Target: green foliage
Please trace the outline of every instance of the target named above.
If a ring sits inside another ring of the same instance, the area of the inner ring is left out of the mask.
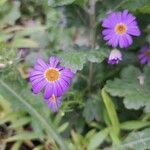
[[[120,150],[133,149],[138,150],[149,149],[150,145],[150,113],[150,93],[149,95],[150,83],[149,77],[150,71],[149,66],[138,64],[137,57],[139,49],[150,42],[150,28],[149,24],[150,6],[149,0],[113,0],[107,0],[103,1],[93,0],[13,0],[0,0],[0,97],[0,150],[5,150],[9,149],[14,150],[26,149],[41,150],[56,150],[61,149],[68,150],[88,150],[109,149]],[[59,56],[61,64],[71,69],[75,74],[69,90],[62,98],[62,105],[57,113],[53,113],[46,104],[43,99],[43,94],[34,95],[31,91],[31,86],[28,78],[30,69],[34,66],[36,59],[41,56],[48,63],[48,58],[53,55]],[[122,11],[126,8],[136,16],[142,34],[139,38],[134,38],[132,46],[122,50],[123,58],[122,62],[117,65],[111,66],[107,64],[107,59],[112,48],[107,45],[103,39],[102,32],[101,21],[112,11]]]
[[[100,109],[101,109],[100,103],[99,100],[91,98],[92,99],[90,99],[86,102],[85,107],[83,113],[83,115],[87,123],[88,123],[94,120],[94,119],[98,121],[100,121],[101,113]]]
[[[124,148],[128,148],[132,149],[134,148],[136,150],[144,150],[149,148],[150,146],[150,128],[148,128],[141,131],[137,132],[134,132],[128,135],[123,142],[123,143],[122,147]]]
[[[124,97],[124,103],[127,108],[132,109],[130,108],[137,109],[138,109],[144,106],[145,106],[145,111],[149,113],[150,107],[149,99],[150,95],[149,91],[150,83],[149,76],[150,70],[148,66],[145,67],[142,72],[137,68],[133,66],[130,66],[126,68],[121,72],[121,78],[119,79],[117,78],[112,81],[108,81],[105,87],[108,92],[112,95],[115,96]]]
[[[105,128],[107,129],[102,129],[104,130],[100,131],[93,136],[90,141],[88,145],[88,150],[96,150],[94,149],[98,148],[98,146],[102,144],[102,143],[106,138],[108,135],[109,129]]]
[[[116,146],[117,144],[118,146],[119,142],[120,126],[117,114],[115,108],[114,104],[113,104],[112,100],[109,96],[105,91],[105,89],[102,89],[101,93],[102,97],[103,100],[107,110],[109,118],[111,123],[112,131],[110,132],[110,136],[111,136],[113,141]]]
[[[122,6],[123,7],[121,8],[128,9],[131,11],[136,11],[137,9],[141,9],[143,7],[147,6],[149,4],[149,0],[141,0],[143,1],[139,0],[125,0],[121,3],[123,3]]]
[[[97,63],[101,63],[105,58],[108,52],[108,49],[98,49],[100,50],[95,50],[94,52],[94,50],[88,53],[85,52],[87,51],[83,51],[77,52],[79,51],[74,51],[64,52],[60,54],[61,61],[63,65],[68,67],[72,69],[75,73],[78,70],[82,70],[84,65],[87,61],[87,60],[94,63],[96,62]]]

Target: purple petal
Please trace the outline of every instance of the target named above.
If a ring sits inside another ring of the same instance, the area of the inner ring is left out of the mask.
[[[126,44],[127,46],[132,44],[133,42],[133,41],[130,35],[126,34],[125,36],[126,40],[127,38],[128,44]]]
[[[114,34],[112,38],[108,41],[109,42],[107,43],[113,47],[117,47],[119,40],[119,36]]]
[[[29,74],[30,78],[31,77],[39,75],[43,75],[44,73],[41,71],[31,70]]]
[[[148,60],[146,57],[145,57],[141,59],[140,62],[142,64],[146,64]]]
[[[102,32],[103,35],[105,36],[112,33],[114,31],[111,29],[104,29]]]
[[[37,64],[39,64],[43,69],[47,68],[47,64],[40,58],[37,59]]]
[[[121,12],[117,12],[116,15],[116,19],[117,17],[118,22],[122,22],[122,18],[120,17],[122,17],[122,13]]]
[[[52,110],[53,112],[57,112],[62,103],[61,97],[56,97],[56,100],[54,101],[50,100],[52,99],[45,100],[48,105]]]
[[[116,13],[111,13],[107,18],[103,19],[102,26],[106,28],[114,28],[114,26],[118,21],[116,17]]]
[[[52,95],[53,93],[54,95],[53,88],[53,84],[52,83],[48,83],[45,88],[44,95],[44,96],[45,99],[49,99]]]
[[[70,84],[63,79],[60,79],[59,81],[59,85],[60,83],[62,88],[63,88],[63,91],[64,93],[67,92],[70,86]]]
[[[43,71],[44,72],[46,68],[44,68],[40,65],[39,64],[35,64],[34,69],[39,71]]]
[[[65,76],[71,78],[75,77],[74,76],[74,73],[69,69],[65,69],[61,71],[59,72],[61,72],[61,76]]]
[[[124,47],[125,43],[124,40],[122,36],[120,36],[119,39],[119,44],[120,48],[124,48],[125,46]]]
[[[41,81],[35,84],[34,85],[32,88],[33,89],[33,93],[37,94],[38,93],[46,86],[47,82],[45,80],[41,80]]]
[[[122,21],[123,21],[127,20],[128,12],[128,10],[124,10],[122,14]]]
[[[34,77],[30,78],[31,84],[33,85],[41,81],[41,80],[45,80],[45,78],[43,76],[39,77],[35,76],[37,77]]]
[[[134,27],[130,27],[127,29],[127,33],[134,36],[139,36],[141,33],[138,27],[136,26],[132,26]]]
[[[136,17],[131,14],[128,14],[128,15],[125,22],[127,23],[127,25],[134,21],[136,18]]]
[[[49,59],[50,67],[56,67],[59,63],[60,62],[59,58],[55,57],[56,56],[51,56]]]

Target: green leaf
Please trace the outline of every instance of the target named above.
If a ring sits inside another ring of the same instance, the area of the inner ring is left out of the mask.
[[[0,2],[0,6],[4,5],[7,0],[1,0]]]
[[[5,140],[7,142],[17,141],[28,140],[38,139],[39,138],[38,134],[30,132],[24,132],[20,133],[16,135],[10,137]]]
[[[126,139],[123,141],[123,146],[122,144],[121,148],[128,148],[136,150],[142,150],[149,149],[150,147],[150,128],[148,128],[141,131],[137,132],[134,132],[128,135]]]
[[[9,39],[12,38],[12,34],[9,34],[4,32],[0,32],[0,42],[5,42]]]
[[[88,146],[88,150],[95,150],[98,146],[102,144],[102,143],[106,138],[108,136],[109,130],[107,127],[106,129],[104,129],[101,131],[100,131],[93,136],[90,140]]]
[[[80,52],[72,51],[67,51],[69,52],[64,52],[60,55],[61,61],[63,65],[70,68],[75,72],[78,70],[82,70],[83,68],[83,66],[86,61],[86,55],[84,53]]]
[[[55,0],[54,3],[52,1],[51,5],[54,6],[61,6],[70,4],[74,2],[76,0]]]
[[[150,4],[149,4],[147,5],[146,5],[140,8],[139,10],[140,12],[146,14],[144,13],[150,14]]]
[[[22,142],[23,141],[18,141],[14,143],[11,149],[12,150],[19,150],[21,146]]]
[[[120,130],[120,126],[117,114],[115,108],[114,104],[113,104],[112,100],[109,95],[105,92],[104,87],[101,92],[102,98],[106,107],[110,121],[111,121],[112,127],[114,131],[116,134],[117,135],[119,135]]]
[[[88,123],[94,120],[95,119],[98,121],[100,121],[101,116],[99,115],[101,114],[100,109],[101,109],[100,106],[100,102],[97,100],[95,100],[91,99],[87,101],[85,105],[84,112],[83,110],[83,115],[87,123]]]
[[[5,116],[11,111],[11,107],[9,101],[8,103],[6,99],[3,99],[5,98],[0,95],[0,118],[6,117]]]
[[[132,129],[136,130],[142,128],[143,128],[150,125],[150,122],[140,121],[135,120],[131,121],[123,122],[124,123],[120,124],[120,128],[122,129],[129,130],[134,130]]]
[[[121,7],[125,9],[127,9],[131,11],[136,11],[136,10],[149,4],[149,0],[124,0],[122,6]]]
[[[20,17],[20,9],[19,11],[20,7],[20,2],[18,1],[13,1],[12,4],[11,10],[6,14],[4,14],[6,15],[2,18],[1,23],[7,24],[14,25],[15,21]]]
[[[143,73],[137,68],[133,66],[129,66],[122,71],[120,80],[117,78],[112,81],[108,81],[106,85],[105,84],[105,88],[111,95],[116,96],[123,97],[125,106],[129,109],[138,109],[141,107],[145,106],[145,111],[150,112],[150,101],[149,103],[150,95],[150,91],[149,93],[150,85],[150,77],[149,79],[150,70],[149,66],[146,66],[144,69]]]
[[[64,123],[58,128],[58,132],[61,133],[65,131],[69,125],[69,124],[70,123],[66,122]]]
[[[37,48],[38,47],[38,43],[34,41],[31,39],[21,38],[23,39],[17,38],[19,39],[15,39],[12,43],[12,47],[17,48]]]
[[[23,117],[19,119],[18,118],[17,122],[12,122],[14,123],[10,125],[10,128],[16,128],[21,127],[29,123],[30,121],[31,123],[31,118],[29,117]]]
[[[94,50],[89,52],[81,51],[80,52],[74,51],[68,51],[63,52],[59,55],[61,59],[61,61],[63,65],[68,67],[72,69],[75,73],[78,70],[82,70],[84,65],[85,64],[87,60],[94,63],[97,62],[95,63],[100,63],[106,58],[108,53],[108,49],[100,49],[98,50]]]

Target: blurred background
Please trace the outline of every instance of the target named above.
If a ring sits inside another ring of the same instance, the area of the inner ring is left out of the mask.
[[[137,55],[141,47],[150,43],[150,0],[51,0],[0,0],[0,150],[91,150],[108,149],[121,150],[139,150],[150,149],[150,81],[149,77],[150,73],[150,68],[146,65],[140,65]],[[69,91],[63,98],[62,105],[57,113],[53,113],[44,101],[42,93],[37,95],[32,94],[31,87],[28,77],[28,73],[34,65],[37,58],[43,58],[47,63],[49,57],[54,55],[58,56],[64,66],[71,68],[72,71],[76,73]],[[111,66],[107,64],[107,58],[111,50],[104,40],[100,32],[102,31],[101,22],[110,12],[123,10],[127,9],[136,16],[142,33],[140,37],[134,39],[134,44],[127,49],[122,49],[123,56],[123,60],[118,66]]]

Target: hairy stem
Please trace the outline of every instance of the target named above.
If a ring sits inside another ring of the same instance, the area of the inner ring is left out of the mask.
[[[89,0],[89,11],[88,9],[89,16],[90,30],[90,37],[91,49],[93,50],[95,47],[96,40],[95,33],[96,19],[95,12],[96,0]],[[91,90],[91,86],[93,78],[93,64],[94,63],[90,62],[89,67],[89,74],[88,87],[89,93]]]

